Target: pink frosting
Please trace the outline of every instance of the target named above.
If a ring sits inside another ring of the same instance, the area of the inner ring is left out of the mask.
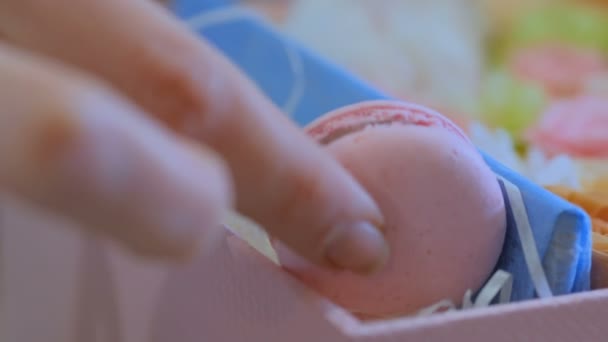
[[[324,116],[309,126],[306,131],[317,140],[325,143],[327,148],[355,177],[368,191],[377,202],[386,218],[385,233],[391,247],[391,257],[386,268],[369,278],[347,272],[331,272],[317,268],[279,246],[278,253],[282,265],[299,279],[336,303],[364,318],[394,316],[410,313],[440,300],[451,299],[458,304],[467,289],[475,290],[481,287],[493,270],[502,248],[506,223],[503,198],[495,176],[466,136],[451,122],[439,114],[426,108],[401,102],[371,101],[347,107]]]
[[[580,96],[576,98],[556,101],[547,109],[536,126],[528,134],[530,141],[551,155],[562,154],[570,155],[575,157],[602,158],[608,157],[608,99],[594,96]]]

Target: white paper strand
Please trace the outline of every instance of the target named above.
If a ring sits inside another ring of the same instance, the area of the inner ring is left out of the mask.
[[[296,48],[288,42],[284,40],[283,46],[292,74],[293,80],[290,93],[282,107],[283,112],[290,117],[292,117],[304,94],[306,86],[306,81],[303,63],[300,55]],[[253,11],[238,5],[234,5],[203,12],[185,21],[192,30],[201,30],[212,26],[245,19],[260,19]]]
[[[501,176],[499,176],[505,187],[512,211],[522,246],[525,261],[537,294],[541,298],[548,298],[553,296],[552,292],[550,288],[537,250],[535,241],[525,205],[521,192],[516,186]]]
[[[480,291],[474,303],[472,300],[472,292],[470,289],[465,292],[460,310],[466,310],[490,306],[493,299],[499,294],[499,304],[509,303],[511,295],[513,282],[511,274],[502,270],[497,270]],[[420,317],[432,315],[441,312],[455,311],[459,310],[453,301],[445,299],[436,303],[419,311],[416,316]]]
[[[429,316],[441,311],[445,312],[452,311],[456,310],[456,305],[450,300],[442,300],[430,306],[419,311],[416,316],[422,317],[425,316]]]
[[[474,304],[472,301],[472,296],[473,294],[471,289],[468,289],[465,293],[463,300],[462,309],[464,310],[472,308]]]
[[[495,297],[500,294],[499,299],[499,303],[506,303],[510,301],[513,283],[511,274],[502,270],[498,270],[487,283],[478,294],[475,302],[473,305],[474,308],[489,306]]]
[[[541,298],[545,298],[552,297],[552,293],[547,280],[538,252],[521,192],[518,187],[513,184],[502,176],[498,176],[504,185],[506,192],[506,198],[509,202],[511,207],[513,216],[521,243],[525,261],[537,294]],[[496,296],[499,295],[498,303],[501,304],[510,302],[513,284],[513,275],[503,270],[497,270],[480,291],[475,301],[472,301],[472,292],[470,289],[465,292],[460,310],[485,307],[489,306]],[[442,312],[459,310],[452,300],[443,300],[419,311],[415,316],[426,316]]]
[[[292,117],[297,109],[297,107],[301,100],[304,94],[306,86],[306,80],[303,63],[297,50],[290,44],[286,42],[285,47],[285,51],[289,61],[292,70],[293,78],[294,78],[291,92],[286,102],[283,107],[283,111],[289,116]]]

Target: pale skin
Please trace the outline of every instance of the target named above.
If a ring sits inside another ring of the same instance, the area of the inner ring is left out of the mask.
[[[32,210],[49,211],[73,220],[83,229],[114,240],[140,256],[170,260],[186,260],[211,240],[227,210],[236,210],[261,224],[268,233],[310,261],[322,266],[368,273],[379,270],[389,254],[382,233],[383,217],[374,200],[342,167],[280,112],[245,76],[209,44],[194,35],[158,3],[141,0],[7,0],[0,3],[0,191],[32,205]]]

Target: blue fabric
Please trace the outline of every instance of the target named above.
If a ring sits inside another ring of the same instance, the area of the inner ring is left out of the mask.
[[[537,246],[552,292],[557,295],[588,290],[590,285],[591,245],[590,220],[581,210],[525,179],[484,154],[487,162],[494,171],[518,187],[522,193]],[[199,33],[217,47],[249,76],[277,105],[283,105],[287,99],[294,79],[283,44],[292,44],[266,24],[256,19],[245,18],[236,21],[207,28]],[[300,52],[307,83],[304,94],[292,118],[300,125],[305,125],[323,113],[345,105],[365,100],[388,98],[386,96],[338,67],[300,46],[293,45]],[[527,269],[515,224],[509,210],[507,237],[497,268],[511,273],[514,277],[512,300],[523,300],[535,297],[535,291]],[[233,1],[213,1],[179,0],[175,3],[176,13],[184,19],[191,18],[202,12]]]

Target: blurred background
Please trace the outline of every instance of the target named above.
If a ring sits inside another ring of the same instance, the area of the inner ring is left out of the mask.
[[[582,191],[608,191],[608,0],[353,0],[241,0],[268,19],[278,30],[394,97],[427,105],[449,117],[464,129],[481,149],[504,164],[543,186],[559,185]]]

